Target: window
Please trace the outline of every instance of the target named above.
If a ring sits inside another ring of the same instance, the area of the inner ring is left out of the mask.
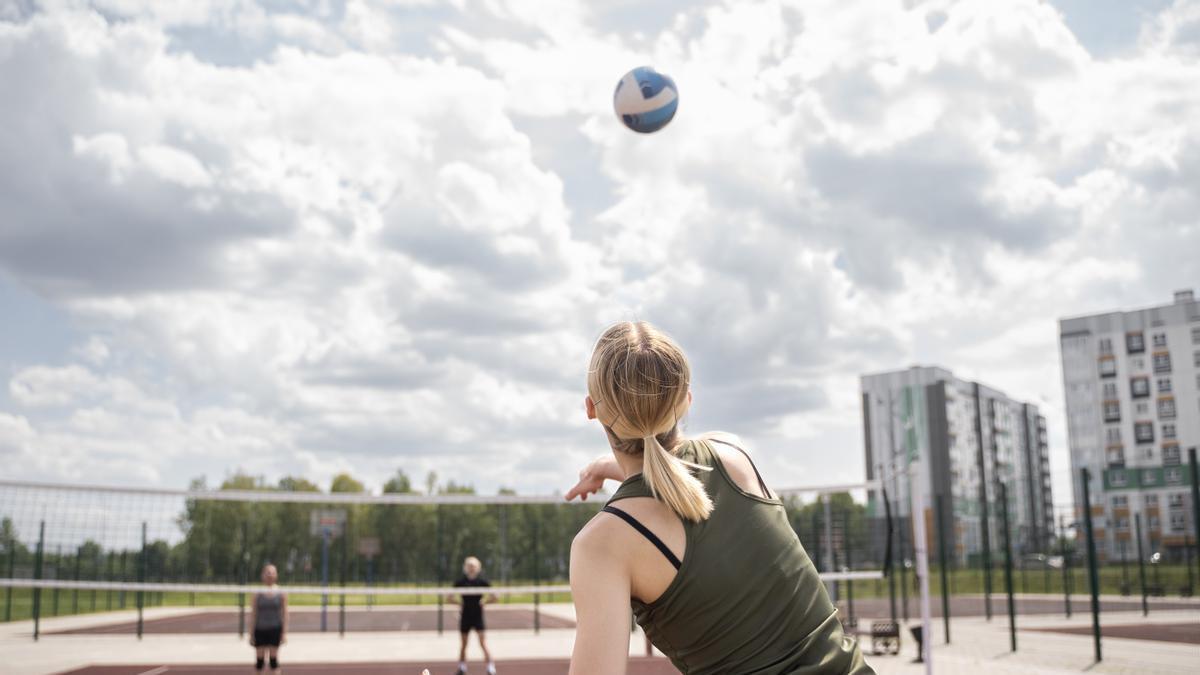
[[[1107,382],[1102,384],[1102,395],[1105,400],[1113,400],[1117,399],[1117,386],[1115,382]]]
[[[1192,343],[1195,345],[1200,345],[1200,327],[1193,327],[1191,331],[1192,339]]]
[[[1135,414],[1139,416],[1143,416],[1148,414],[1148,404],[1143,401],[1141,402],[1135,402]]]
[[[1164,444],[1162,448],[1163,466],[1178,466],[1181,462],[1180,446],[1177,444]]]
[[[1143,445],[1139,447],[1139,457],[1144,460],[1153,460],[1154,456],[1154,446],[1150,445]]]
[[[1171,363],[1169,353],[1164,352],[1162,353],[1157,353],[1153,355],[1153,365],[1155,373],[1171,373]]]
[[[1179,485],[1182,481],[1182,475],[1181,468],[1177,466],[1172,467],[1168,467],[1164,469],[1164,482],[1170,485]]]
[[[1123,449],[1120,445],[1107,448],[1106,452],[1107,460],[1110,468],[1123,468],[1125,459]]]
[[[1141,486],[1153,486],[1158,484],[1158,475],[1155,469],[1146,469],[1142,471],[1141,480]]]
[[[1143,333],[1140,331],[1126,333],[1126,339],[1127,353],[1132,354],[1145,352],[1144,338]]]
[[[1120,422],[1120,407],[1118,402],[1114,401],[1106,401],[1103,405],[1103,416],[1105,422]]]
[[[1138,398],[1148,397],[1150,394],[1149,377],[1142,376],[1140,377],[1135,377],[1130,379],[1131,389],[1131,397]]]
[[[1173,509],[1182,508],[1183,506],[1183,493],[1172,493],[1168,495],[1168,506]]]
[[[1165,439],[1176,439],[1176,425],[1172,423],[1168,424],[1162,424],[1162,437]]]
[[[1135,425],[1135,440],[1140,443],[1148,443],[1154,441],[1154,437],[1153,424],[1150,422],[1137,422]]]
[[[1158,530],[1160,527],[1160,520],[1158,516],[1150,516],[1148,519],[1148,529],[1153,530]]]
[[[1120,517],[1115,519],[1116,529],[1120,531],[1124,531],[1129,529],[1129,517]]]
[[[1144,502],[1145,506],[1150,507],[1157,507],[1158,503],[1158,494],[1144,494]]]
[[[1159,419],[1174,419],[1176,416],[1176,409],[1175,402],[1173,397],[1168,396],[1159,398],[1157,402],[1157,410]]]
[[[1152,343],[1154,347],[1167,347],[1167,342],[1165,333],[1155,333],[1152,338]]]
[[[1128,497],[1124,495],[1119,495],[1112,498],[1112,506],[1115,508],[1128,508]]]
[[[1108,358],[1102,358],[1099,362],[1099,371],[1101,377],[1114,377],[1117,371],[1115,360],[1110,357]]]
[[[1194,352],[1194,366],[1199,367],[1200,367],[1200,351],[1196,351],[1198,352]]]
[[[1113,353],[1111,338],[1101,338],[1098,343],[1099,347],[1099,353],[1102,355],[1112,355]],[[1200,335],[1200,329],[1196,329],[1193,334]],[[1196,342],[1200,345],[1200,340]]]
[[[1121,443],[1121,431],[1120,427],[1107,427],[1105,431],[1106,435],[1106,442],[1111,445]]]
[[[1182,512],[1172,512],[1170,515],[1170,529],[1173,533],[1185,530],[1185,514]]]
[[[1140,371],[1145,369],[1145,364],[1144,359],[1139,357],[1131,359],[1133,369]]]
[[[1172,386],[1170,378],[1157,378],[1157,389],[1159,393],[1170,393],[1172,390]]]
[[[1127,484],[1127,474],[1125,470],[1115,470],[1110,472],[1110,485],[1114,487],[1125,487]]]

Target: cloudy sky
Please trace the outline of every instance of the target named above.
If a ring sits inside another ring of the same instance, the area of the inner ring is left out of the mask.
[[[1173,289],[1200,286],[1200,3],[1193,0],[820,1],[348,0],[0,0],[0,464],[6,477],[180,487],[199,475],[214,483],[238,468],[273,480],[296,473],[322,482],[346,470],[376,489],[398,467],[420,480],[429,470],[489,493],[502,486],[538,493],[567,487],[578,466],[607,447],[581,410],[585,367],[592,340],[612,320],[649,319],[678,337],[696,372],[691,430],[726,429],[747,437],[777,487],[863,480],[858,374],[916,364],[939,364],[1042,406],[1050,421],[1058,502],[1067,501],[1067,461],[1056,322],[1062,316],[1169,302]],[[673,75],[681,91],[679,116],[665,131],[644,138],[622,129],[610,110],[613,86],[627,69],[644,63]]]

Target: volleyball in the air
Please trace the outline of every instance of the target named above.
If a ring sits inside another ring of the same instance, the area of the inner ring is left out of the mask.
[[[674,117],[678,104],[678,91],[672,78],[646,65],[634,69],[625,74],[617,84],[614,94],[614,109],[618,117],[630,129],[639,133],[652,133],[665,127]]]

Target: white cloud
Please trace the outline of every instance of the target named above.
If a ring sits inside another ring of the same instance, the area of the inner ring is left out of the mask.
[[[1139,51],[1121,59],[1093,60],[1051,7],[1035,0],[907,3],[784,2],[642,3],[636,23],[621,6],[488,0],[436,6],[417,1],[281,12],[249,2],[164,3],[111,1],[48,4],[38,15],[0,24],[0,72],[16,103],[0,112],[0,268],[82,322],[87,334],[66,363],[19,362],[7,382],[14,411],[0,413],[1,447],[46,448],[30,476],[118,476],[134,467],[146,481],[175,484],[239,467],[271,476],[307,471],[318,481],[345,469],[376,485],[398,465],[486,486],[541,491],[563,485],[604,440],[579,412],[587,349],[605,322],[636,317],[660,323],[684,342],[698,376],[693,425],[729,427],[755,443],[779,485],[855,480],[861,450],[857,374],[933,361],[1046,405],[1056,437],[1056,467],[1065,462],[1055,329],[1058,316],[1167,300],[1171,289],[1200,278],[1193,252],[1200,244],[1199,67],[1190,37],[1195,4],[1181,2],[1146,26]],[[663,133],[641,138],[622,129],[611,114],[612,87],[626,69],[645,62],[672,74],[682,90],[679,116]]]

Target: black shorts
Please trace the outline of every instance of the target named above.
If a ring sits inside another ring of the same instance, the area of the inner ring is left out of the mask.
[[[460,632],[465,634],[470,632],[473,629],[481,632],[485,630],[485,626],[482,608],[473,609],[465,608],[461,611],[460,620]]]
[[[276,627],[272,628],[254,628],[254,647],[276,647],[280,646],[282,635],[282,627]]]

